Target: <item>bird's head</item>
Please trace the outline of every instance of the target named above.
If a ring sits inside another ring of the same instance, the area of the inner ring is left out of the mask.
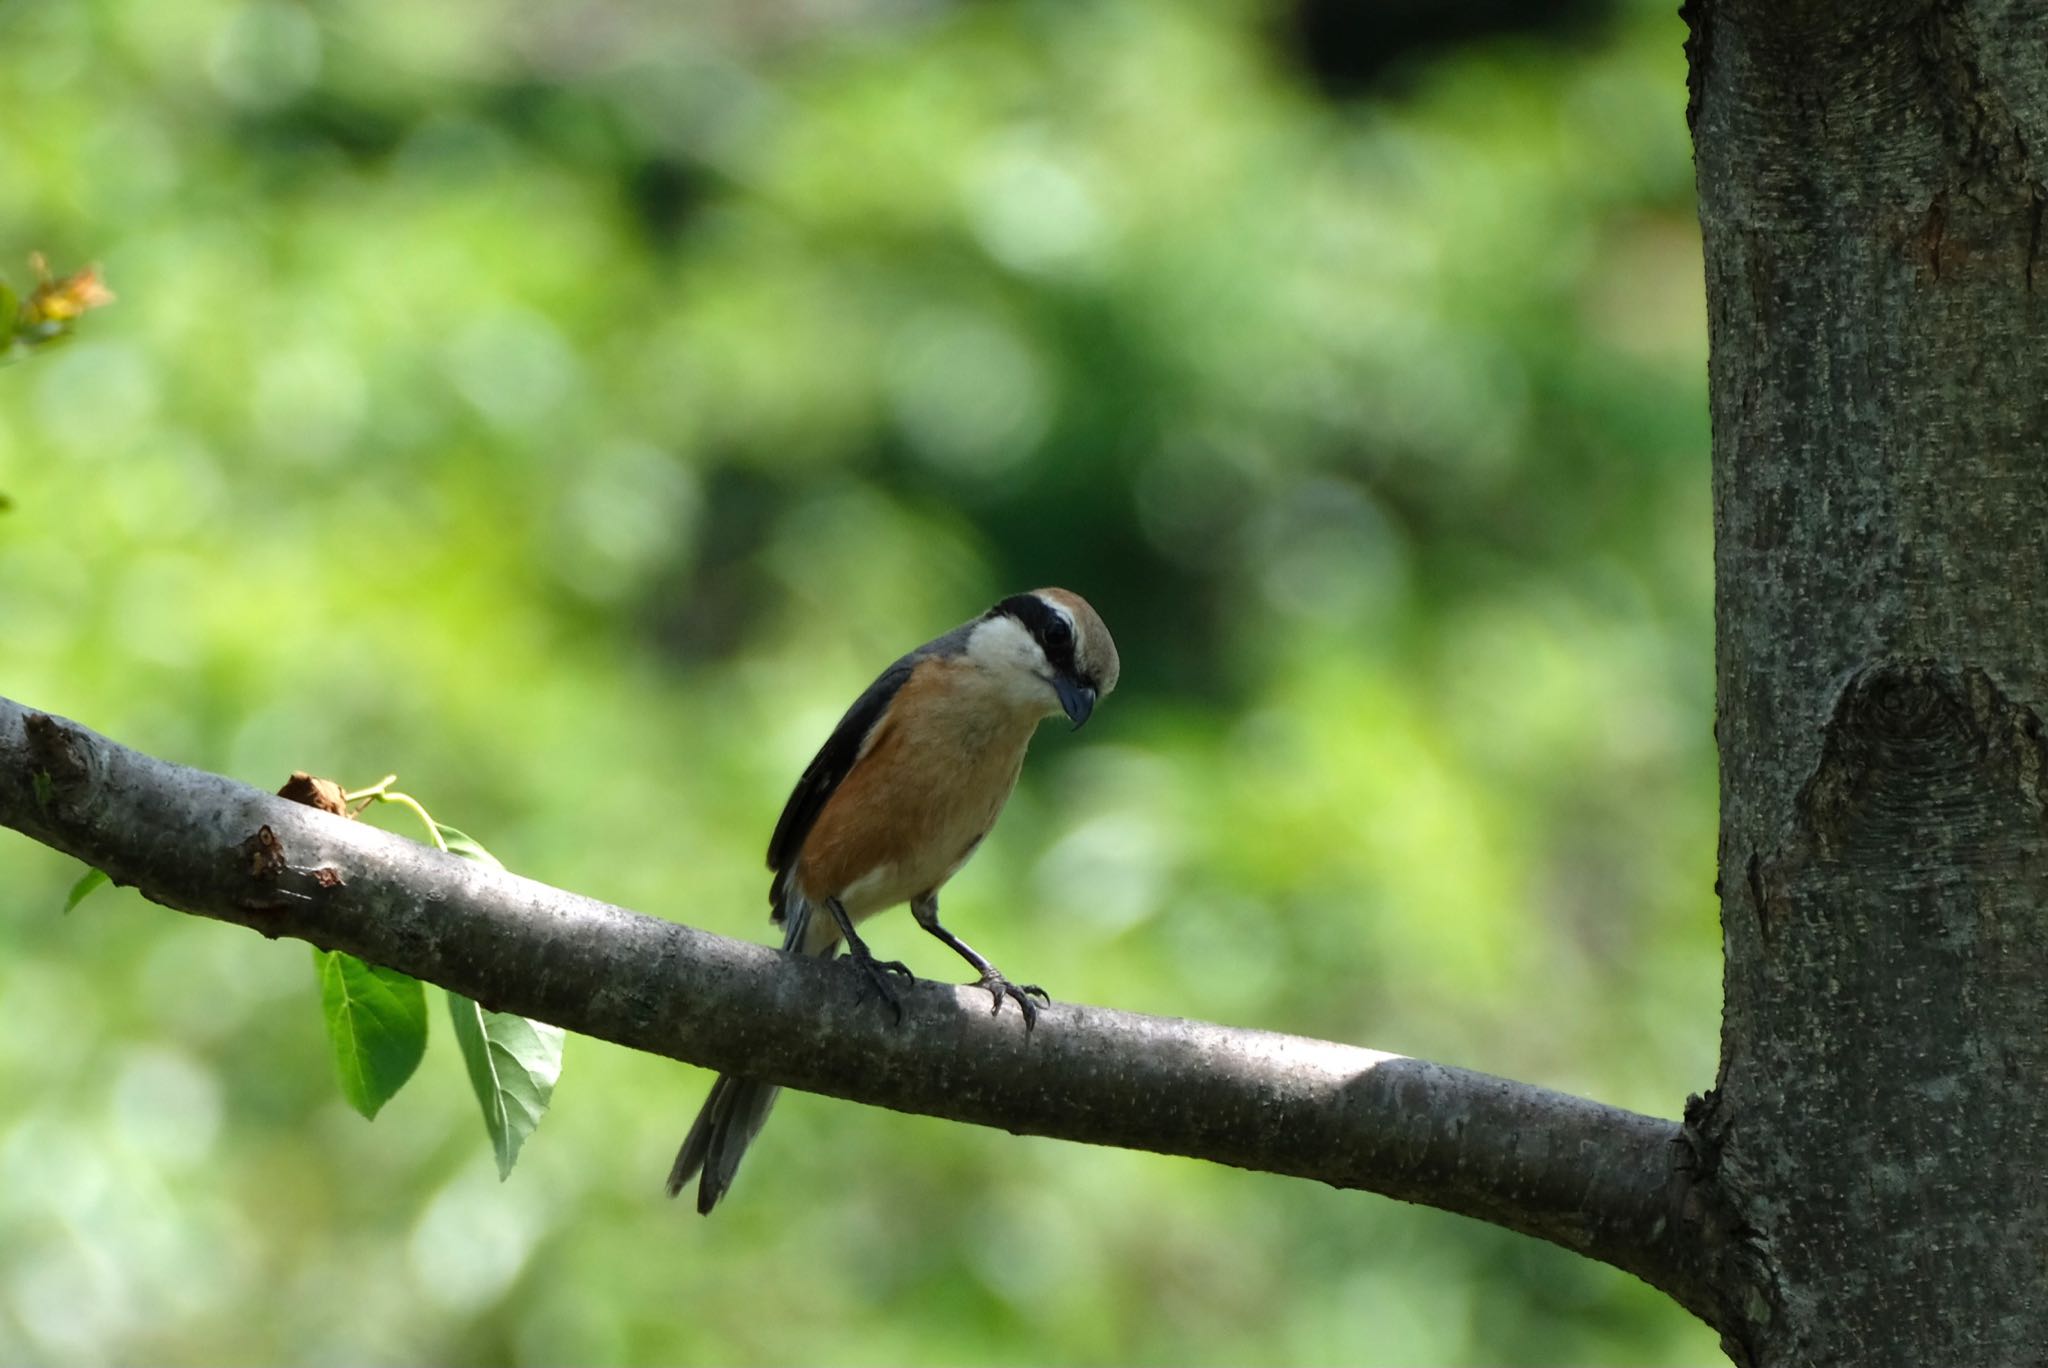
[[[1115,689],[1120,667],[1116,646],[1100,616],[1082,597],[1064,589],[1047,588],[1008,597],[989,609],[973,627],[966,652],[979,665],[1004,681],[1006,691],[1023,705],[1041,704],[1044,716],[1063,711],[1076,729],[1086,722],[1098,700]]]

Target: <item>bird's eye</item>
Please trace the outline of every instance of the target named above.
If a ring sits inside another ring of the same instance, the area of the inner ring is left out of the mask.
[[[1056,648],[1064,648],[1073,644],[1073,629],[1065,619],[1054,616],[1045,626],[1043,634],[1046,645]]]

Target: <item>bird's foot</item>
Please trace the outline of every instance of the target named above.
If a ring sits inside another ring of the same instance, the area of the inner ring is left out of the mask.
[[[1036,984],[1019,985],[1011,982],[992,966],[983,972],[976,986],[983,988],[992,995],[991,1015],[999,1014],[1005,998],[1014,999],[1024,1017],[1027,1033],[1035,1026],[1039,1005],[1050,1005],[1050,996]]]
[[[897,1022],[901,1023],[903,1012],[899,988],[891,980],[893,976],[900,976],[905,987],[915,983],[915,975],[908,965],[900,961],[878,961],[860,943],[850,948],[850,957],[863,973],[868,983],[892,1011]]]

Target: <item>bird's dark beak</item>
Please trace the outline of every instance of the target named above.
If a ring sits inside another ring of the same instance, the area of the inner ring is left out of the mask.
[[[1097,691],[1065,674],[1060,674],[1053,681],[1054,687],[1066,715],[1071,719],[1073,729],[1079,729],[1091,715],[1097,699]]]

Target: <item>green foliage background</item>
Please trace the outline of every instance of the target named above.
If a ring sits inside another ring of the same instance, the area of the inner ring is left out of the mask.
[[[1477,1067],[1668,1115],[1712,1077],[1717,1013],[1703,317],[1677,24],[1666,3],[1628,5],[1571,42],[1489,41],[1410,61],[1372,96],[1335,102],[1304,79],[1260,3],[575,4],[22,0],[0,7],[0,254],[101,261],[122,302],[0,382],[0,690],[156,753],[274,787],[295,767],[362,785],[397,769],[407,789],[530,876],[731,934],[767,939],[761,849],[787,786],[850,696],[897,653],[1016,589],[1060,582],[1092,597],[1123,645],[1123,686],[1078,738],[1047,731],[999,832],[949,892],[949,922],[1000,963],[1070,999],[1310,1033]],[[372,1126],[347,1108],[330,1074],[306,951],[104,893],[60,916],[75,865],[0,835],[0,1359],[8,1362],[1019,1363],[1700,1363],[1717,1357],[1707,1332],[1625,1276],[1471,1222],[1308,1184],[789,1097],[715,1219],[660,1199],[660,1181],[707,1076],[575,1038],[551,1112],[503,1186],[440,1013],[426,1063]],[[935,977],[961,973],[945,949],[892,917],[875,944]]]

